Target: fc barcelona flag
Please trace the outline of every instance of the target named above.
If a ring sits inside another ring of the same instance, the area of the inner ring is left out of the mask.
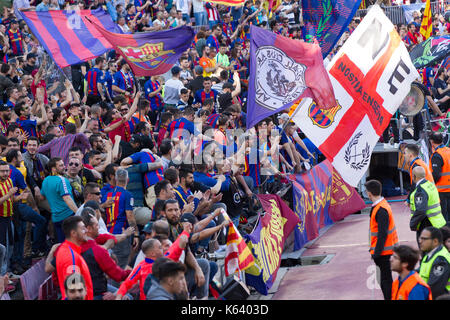
[[[301,98],[310,97],[323,109],[330,109],[336,105],[333,88],[329,77],[324,67],[320,46],[316,43],[309,43],[284,37],[258,27],[251,26],[250,71],[247,122],[247,129],[252,127],[261,120],[276,113],[289,108]]]
[[[98,30],[113,46],[117,53],[123,56],[136,76],[151,76],[163,74],[170,70],[184,51],[190,47],[195,35],[194,31],[191,27],[185,26],[173,29],[156,32],[150,32],[130,34],[121,34],[110,32],[97,23],[93,22],[93,24]]]
[[[104,28],[111,31],[120,32],[120,29],[114,23],[108,13],[100,8],[95,10],[66,11],[60,10],[53,10],[44,12],[28,11],[20,13],[32,32],[43,46],[47,52],[53,59],[58,66],[62,68],[95,58],[112,49],[112,45],[107,41],[95,27],[86,20],[86,17],[100,25]]]

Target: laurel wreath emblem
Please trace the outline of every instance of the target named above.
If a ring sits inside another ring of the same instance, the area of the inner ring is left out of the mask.
[[[313,38],[316,37],[320,43],[321,42],[328,36],[329,36],[329,32],[324,35],[325,28],[327,24],[332,16],[332,10],[333,8],[331,0],[325,0],[327,1],[322,1],[322,4],[323,14],[320,19],[318,23],[316,34],[317,35],[306,35],[306,38],[308,42],[312,42]]]
[[[359,162],[354,162],[356,161],[351,162],[351,148],[359,143],[359,139],[362,135],[362,132],[358,132],[350,141],[350,142],[347,147],[344,154],[344,159],[347,165],[348,164],[349,164],[351,168],[356,170],[360,170],[365,167],[368,163],[370,159],[370,147],[368,143],[366,141],[366,147],[362,150],[361,155],[362,153],[363,159]]]

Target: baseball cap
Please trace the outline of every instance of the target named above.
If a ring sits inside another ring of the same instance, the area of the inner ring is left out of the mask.
[[[283,113],[279,115],[278,116],[277,118],[282,120],[284,121],[288,121],[290,118],[288,114],[287,113]]]
[[[181,68],[177,66],[174,66],[171,70],[172,75],[175,75],[180,73],[181,72]]]
[[[11,109],[7,104],[0,104],[0,112],[5,111],[7,111]]]
[[[197,221],[196,217],[191,213],[184,213],[180,218],[180,222],[188,222],[194,225]]]
[[[150,234],[152,232],[153,226],[153,222],[148,222],[144,227],[142,230],[142,232]]]

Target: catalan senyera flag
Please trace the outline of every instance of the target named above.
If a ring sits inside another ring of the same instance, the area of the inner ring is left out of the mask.
[[[425,9],[423,14],[422,23],[420,29],[420,34],[426,39],[430,37],[432,33],[432,20],[431,5],[430,0],[427,0],[426,3]]]
[[[242,271],[251,267],[254,265],[254,258],[251,252],[246,243],[234,224],[231,222],[229,226],[228,235],[227,234],[226,252],[224,264],[225,274],[227,277],[235,272]],[[222,213],[226,219],[230,219],[226,213],[223,210]]]

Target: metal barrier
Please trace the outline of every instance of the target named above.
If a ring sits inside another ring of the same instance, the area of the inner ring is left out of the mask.
[[[392,22],[392,23],[397,24],[401,23],[406,24],[407,22],[405,18],[404,13],[402,6],[386,6],[380,5],[384,11],[386,15]],[[443,1],[439,1],[431,2],[431,10],[433,14],[438,13],[444,13],[446,5],[450,5],[450,0]],[[365,15],[369,9],[361,9],[356,12],[355,17],[360,17]]]

